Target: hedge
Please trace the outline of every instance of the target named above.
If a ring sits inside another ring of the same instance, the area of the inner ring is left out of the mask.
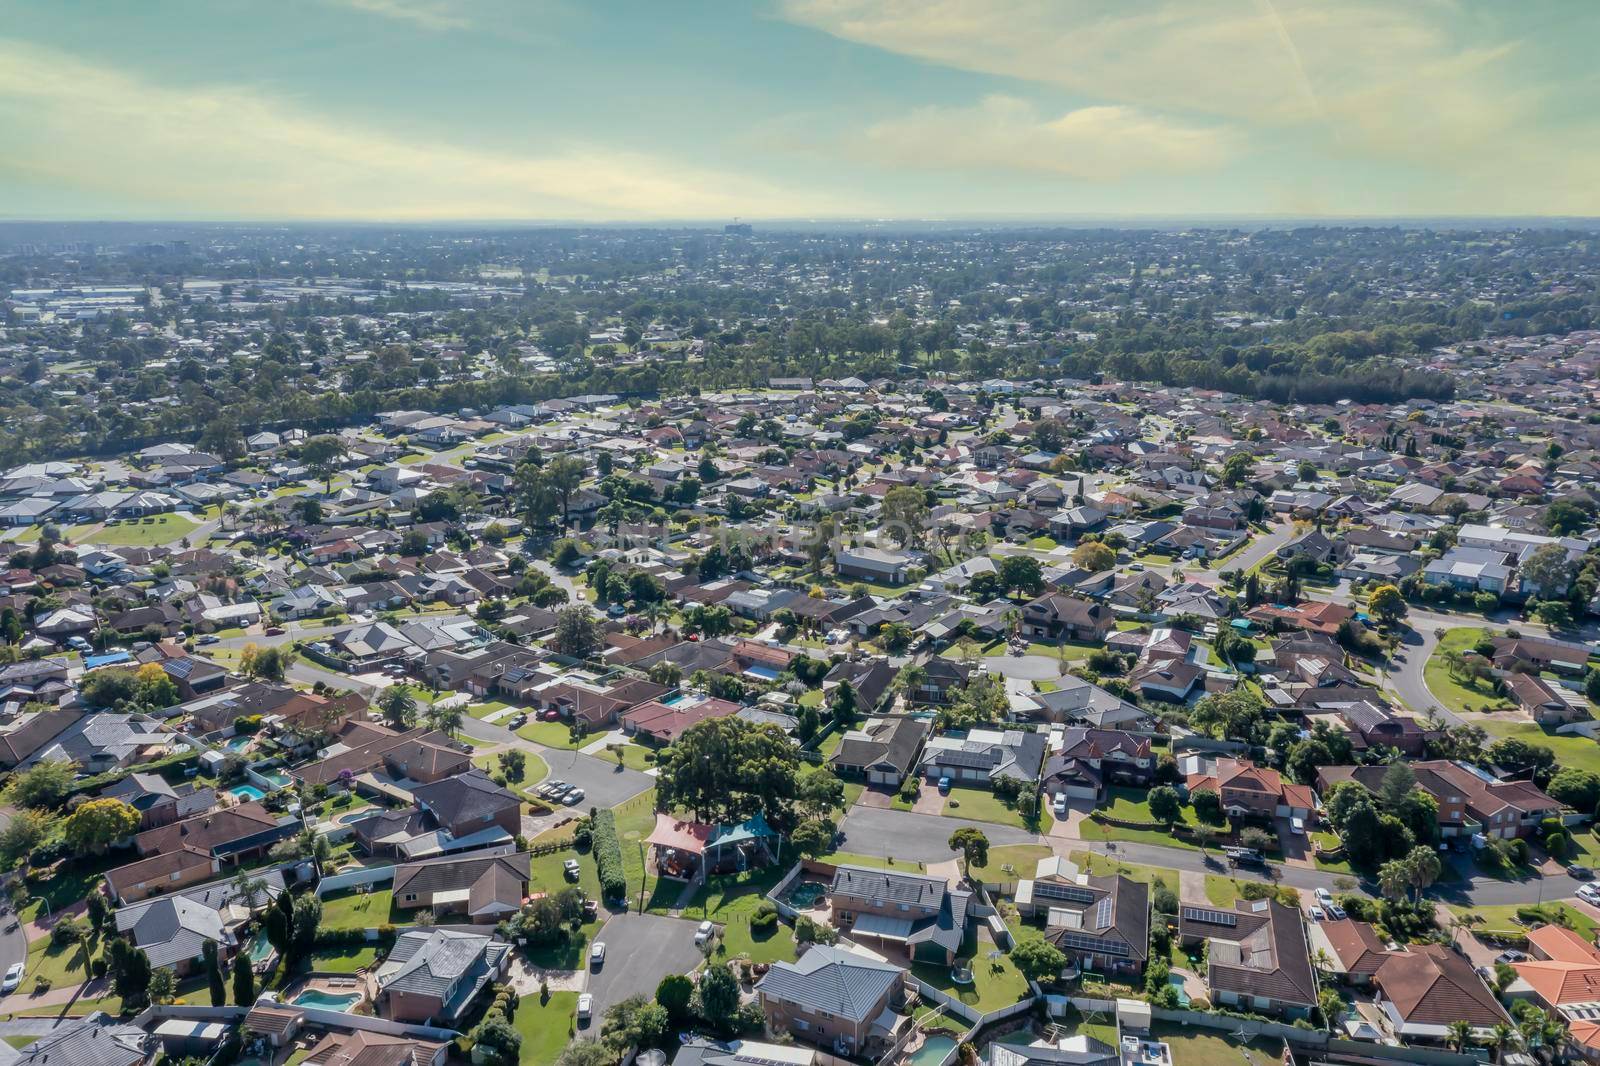
[[[612,901],[627,899],[627,886],[621,848],[616,831],[614,814],[610,809],[597,811],[592,820],[592,847],[603,897]]]

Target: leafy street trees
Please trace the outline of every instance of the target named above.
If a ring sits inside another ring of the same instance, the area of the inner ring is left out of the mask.
[[[794,822],[793,807],[797,793],[798,755],[788,737],[774,726],[754,724],[734,716],[705,721],[687,730],[662,758],[657,783],[657,802],[660,810],[682,809],[691,812],[697,821],[719,824],[737,824],[760,812],[779,832],[790,828]]]
[[[972,864],[983,866],[987,864],[989,845],[988,837],[979,829],[969,826],[958,829],[952,833],[948,841],[950,849],[959,853],[964,877],[969,876]]]
[[[75,852],[102,854],[111,843],[131,837],[140,825],[140,816],[134,808],[121,800],[107,798],[91,800],[81,805],[65,821],[62,828],[65,841]]]

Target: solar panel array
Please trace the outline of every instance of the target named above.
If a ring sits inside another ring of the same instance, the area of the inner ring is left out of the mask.
[[[1112,924],[1112,913],[1114,901],[1108,896],[1099,902],[1096,912],[1095,925],[1099,928],[1109,928]]]
[[[1130,953],[1127,944],[1106,940],[1088,934],[1071,931],[1052,931],[1050,936],[1060,947],[1069,948],[1112,956],[1126,957]]]
[[[1237,925],[1237,915],[1230,912],[1212,909],[1186,906],[1181,909],[1181,917],[1186,920],[1216,924],[1232,927]]]
[[[1093,889],[1073,884],[1050,881],[1036,881],[1034,885],[1034,894],[1036,898],[1053,898],[1083,904],[1093,904],[1099,894]]]

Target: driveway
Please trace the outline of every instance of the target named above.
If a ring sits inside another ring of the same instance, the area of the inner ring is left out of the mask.
[[[1055,658],[1039,655],[1007,656],[988,657],[981,660],[982,666],[989,672],[1009,678],[1033,681],[1047,680],[1052,681],[1062,676],[1063,672],[1061,660]]]
[[[570,750],[545,748],[539,754],[549,767],[549,778],[562,780],[580,787],[587,793],[578,808],[585,812],[591,807],[611,808],[654,786],[654,778],[637,770],[621,768],[612,760],[604,760]]]
[[[633,995],[653,997],[660,980],[669,974],[688,973],[701,963],[703,957],[693,941],[698,922],[646,914],[613,915],[595,936],[607,945],[606,963],[598,970],[588,969],[585,990],[594,995],[593,1022],[579,1034],[590,1039],[600,1036],[601,1020],[610,1006]]]
[[[844,838],[838,850],[859,855],[889,857],[909,863],[942,862],[953,855],[947,843],[951,834],[960,828],[970,826],[982,830],[993,846],[1039,842],[1039,836],[1024,830],[992,823],[889,809],[858,806],[849,811],[841,826]]]

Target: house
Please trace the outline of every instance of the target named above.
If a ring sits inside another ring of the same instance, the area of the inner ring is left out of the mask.
[[[821,686],[825,698],[839,685],[848,683],[856,693],[858,712],[870,715],[878,711],[892,693],[894,681],[900,670],[884,659],[874,658],[859,661],[843,660],[834,665],[824,677]]]
[[[1088,681],[1067,673],[1059,679],[1055,691],[1036,694],[1033,698],[1040,708],[1034,715],[1055,723],[1078,724],[1100,729],[1141,728],[1149,724],[1150,716],[1143,709]]]
[[[1054,855],[1039,860],[1034,879],[1018,881],[1016,901],[1019,912],[1045,918],[1044,938],[1056,946],[1078,969],[1133,980],[1143,971],[1148,955],[1151,914],[1149,885],[1117,875],[1093,876],[1079,873],[1075,867]]]
[[[1342,624],[1355,619],[1356,611],[1346,605],[1324,602],[1308,602],[1293,606],[1264,604],[1251,609],[1244,614],[1246,618],[1270,629],[1281,628],[1334,636]]]
[[[1538,637],[1502,637],[1494,639],[1493,661],[1498,670],[1515,671],[1519,665],[1531,668],[1535,671],[1549,669],[1571,674],[1581,674],[1587,669],[1590,648],[1583,644]]]
[[[144,761],[153,752],[166,750],[172,735],[162,733],[159,723],[144,715],[100,713],[82,717],[74,721],[22,763],[26,767],[47,760],[75,762],[84,773],[98,773]]]
[[[220,958],[225,962],[239,945],[234,932],[286,889],[283,871],[271,868],[253,874],[261,883],[257,896],[246,901],[231,880],[209,882],[127,905],[114,912],[116,931],[126,935],[149,956],[152,967],[172,967],[180,977],[199,971],[203,963],[204,943],[215,943]]]
[[[208,786],[197,786],[193,784],[171,785],[161,775],[135,772],[102,790],[100,797],[118,799],[128,804],[140,813],[140,829],[153,828],[208,811],[216,805],[216,791]]]
[[[372,722],[348,722],[337,737],[347,750],[320,760],[302,765],[290,771],[290,776],[311,785],[332,785],[345,779],[347,770],[359,785],[369,778],[374,785],[382,785],[379,773],[395,782],[428,783],[456,776],[471,769],[471,757],[443,744],[444,736],[419,727],[401,734]]]
[[[306,1066],[444,1066],[451,1046],[449,1043],[419,1039],[413,1036],[393,1036],[362,1029],[356,1029],[348,1032],[328,1031],[301,1061]],[[248,1028],[251,1019],[270,1008],[253,1008],[246,1020]]]
[[[382,1016],[393,1021],[454,1027],[481,992],[508,972],[511,955],[510,945],[490,935],[436,928],[401,932],[389,954],[376,971],[377,994],[374,1002]]]
[[[947,776],[954,785],[975,785],[990,787],[1002,777],[1009,777],[1026,784],[1037,782],[1046,745],[1046,736],[1030,730],[972,729],[962,733],[950,733],[927,740],[921,764],[921,773],[931,784]]]
[[[1418,786],[1437,802],[1441,837],[1470,836],[1478,832],[1504,839],[1535,835],[1545,817],[1559,816],[1565,808],[1529,781],[1500,781],[1484,770],[1469,763],[1438,760],[1410,762]],[[1386,765],[1321,767],[1317,773],[1318,786],[1324,793],[1340,780],[1355,780],[1375,795],[1380,791]]]
[[[1060,748],[1047,760],[1041,776],[1041,785],[1046,796],[1063,791],[1068,797],[1099,800],[1107,783],[1147,788],[1153,779],[1155,762],[1149,739],[1125,731],[1078,726],[1073,726],[1063,730]]]
[[[1325,970],[1352,985],[1366,986],[1391,954],[1377,930],[1369,923],[1347,918],[1314,923],[1309,927],[1310,940],[1314,955],[1319,950],[1325,953],[1330,962]]]
[[[1594,1018],[1594,1004],[1600,1001],[1600,950],[1580,933],[1557,924],[1547,924],[1529,931],[1527,947],[1531,960],[1511,964],[1519,979],[1507,989],[1508,994],[1520,998],[1527,998],[1568,1024],[1570,1038],[1580,1047],[1585,1058],[1592,1060],[1600,1054],[1600,1026]]]
[[[797,962],[777,961],[756,984],[756,996],[770,1028],[775,1032],[785,1032],[841,1056],[875,1058],[895,1045],[910,1016],[898,1012],[905,1007],[905,971],[876,957],[842,946],[813,945]]]
[[[233,807],[209,812],[139,833],[135,838],[135,846],[141,856],[169,853],[182,849],[196,849],[218,858],[240,858],[263,853],[273,844],[292,835],[301,828],[300,819],[292,815],[276,816],[256,802],[246,802]]]
[[[396,865],[393,884],[393,904],[403,911],[429,907],[435,915],[464,914],[475,924],[496,922],[518,912],[527,896],[529,879],[529,857],[526,852],[502,855],[474,855],[426,860]]]
[[[969,892],[951,889],[945,878],[845,865],[836,868],[829,898],[834,925],[855,939],[877,941],[886,950],[901,952],[910,959],[950,965],[960,955],[969,938]]]
[[[834,772],[862,778],[869,784],[897,788],[906,777],[914,772],[918,757],[929,734],[930,726],[926,721],[905,717],[870,719],[858,728],[846,732],[828,762]]]
[[[160,893],[167,893],[208,881],[221,871],[220,861],[207,850],[184,846],[169,852],[153,855],[109,870],[106,875],[107,891],[113,901],[124,905],[136,902]]]
[[[633,708],[621,716],[621,725],[624,733],[663,746],[673,743],[688,729],[704,721],[736,715],[740,705],[727,700],[701,695],[681,694],[668,703],[653,699]]]
[[[1310,787],[1285,781],[1276,770],[1258,766],[1246,759],[1222,758],[1209,767],[1187,774],[1186,787],[1190,795],[1202,788],[1218,793],[1224,810],[1229,816],[1264,819],[1300,817],[1307,820],[1317,805]]]
[[[1312,965],[1301,911],[1272,899],[1240,900],[1232,910],[1185,902],[1180,905],[1179,939],[1186,949],[1206,944],[1207,982],[1214,1004],[1303,1018],[1316,1006],[1319,987]]]
[[[854,578],[887,585],[899,585],[907,580],[908,571],[917,564],[917,558],[905,552],[888,551],[866,546],[851,547],[836,550],[834,561],[837,573],[842,578]]]
[[[18,1051],[10,1062],[16,1066],[140,1066],[154,1059],[157,1052],[157,1041],[154,1035],[137,1025],[119,1023],[101,1011],[94,1011],[81,1020],[68,1020]]]
[[[973,671],[971,666],[941,657],[932,657],[920,666],[922,676],[919,682],[905,690],[905,697],[908,702],[941,705],[953,701],[958,690],[964,688]]]
[[[1392,953],[1371,979],[1376,990],[1375,1001],[1402,1040],[1429,1040],[1442,1042],[1449,1039],[1451,1022],[1468,1021],[1476,1034],[1485,1035],[1497,1025],[1511,1023],[1497,999],[1474,971],[1471,961],[1443,944],[1414,944],[1405,951]]]
[[[1029,636],[1045,639],[1065,639],[1083,642],[1098,642],[1115,626],[1115,615],[1106,605],[1057,593],[1048,593],[1024,605],[1022,619],[1022,631]]]
[[[439,826],[458,838],[466,837],[490,826],[497,826],[513,837],[521,833],[521,802],[515,794],[495,783],[480,769],[474,768],[468,772],[417,787],[412,790],[413,799],[421,809],[431,814]]]
[[[1554,686],[1537,675],[1514,670],[1505,679],[1506,689],[1524,713],[1541,725],[1557,725],[1577,721],[1588,721],[1591,716],[1584,700],[1579,695],[1570,701]]]

